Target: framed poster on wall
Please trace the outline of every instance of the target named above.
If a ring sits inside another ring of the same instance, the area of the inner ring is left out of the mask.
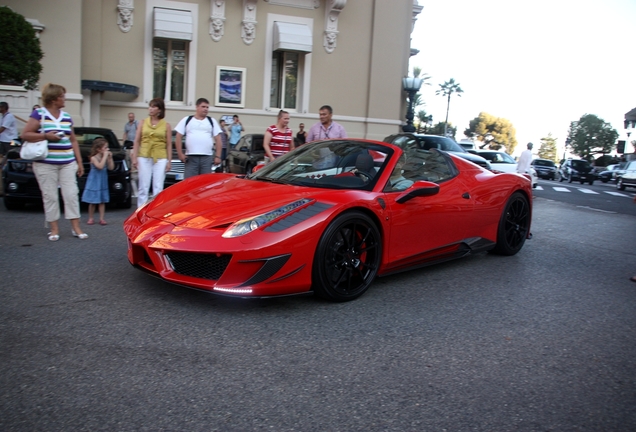
[[[233,67],[217,66],[216,75],[216,93],[215,106],[243,108],[245,103],[245,92],[246,72],[246,68],[237,68]]]

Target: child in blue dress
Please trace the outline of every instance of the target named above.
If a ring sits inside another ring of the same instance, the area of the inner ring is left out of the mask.
[[[95,224],[94,219],[95,206],[98,205],[100,219],[98,224],[103,225],[107,224],[104,219],[105,211],[105,204],[109,202],[108,170],[114,170],[114,163],[112,155],[108,147],[108,142],[103,138],[95,138],[90,155],[91,166],[82,196],[82,202],[89,203],[88,211],[89,217],[87,224],[91,225]]]

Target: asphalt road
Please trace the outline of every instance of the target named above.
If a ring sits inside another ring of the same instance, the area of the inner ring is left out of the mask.
[[[534,191],[535,196],[564,202],[585,208],[603,212],[628,214],[636,217],[636,205],[633,205],[633,200],[636,195],[636,188],[627,188],[623,191],[617,190],[615,183],[604,183],[597,181],[592,185],[586,184],[582,185],[578,182],[571,183],[545,180],[540,179],[537,187]]]
[[[631,215],[595,211],[567,203],[536,197],[532,240],[514,257],[496,257],[485,253],[444,264],[380,279],[358,300],[340,305],[307,296],[247,301],[218,297],[165,283],[133,269],[126,260],[126,240],[120,225],[130,211],[107,210],[110,225],[85,227],[91,238],[85,241],[71,237],[69,223],[63,220],[61,241],[47,242],[40,210],[0,213],[0,431],[179,431],[326,431],[468,431],[634,431],[636,427],[636,284],[627,279],[636,273],[636,225]]]

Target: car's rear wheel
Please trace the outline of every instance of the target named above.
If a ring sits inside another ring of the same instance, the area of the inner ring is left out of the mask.
[[[529,203],[526,196],[520,192],[516,192],[511,196],[506,204],[499,223],[496,246],[493,250],[494,253],[510,256],[516,254],[524,245],[529,229],[531,216]]]
[[[334,301],[350,301],[362,295],[369,287],[376,275],[380,264],[382,249],[382,242],[379,230],[374,222],[367,216],[361,212],[353,211],[340,215],[327,227],[320,240],[314,258],[312,280],[313,290],[319,296]]]

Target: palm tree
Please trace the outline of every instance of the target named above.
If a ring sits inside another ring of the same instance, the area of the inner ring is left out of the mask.
[[[432,115],[428,115],[425,110],[421,110],[417,113],[416,117],[417,117],[419,121],[418,122],[417,133],[420,133],[422,128],[424,127],[425,128],[424,132],[426,133],[428,128],[428,125],[433,122],[432,121],[433,118]]]
[[[444,135],[446,135],[447,129],[450,100],[452,94],[456,93],[459,97],[463,91],[460,86],[460,84],[455,82],[453,78],[443,84],[440,84],[440,88],[436,91],[436,95],[440,95],[447,96],[447,105],[446,118],[444,126]]]

